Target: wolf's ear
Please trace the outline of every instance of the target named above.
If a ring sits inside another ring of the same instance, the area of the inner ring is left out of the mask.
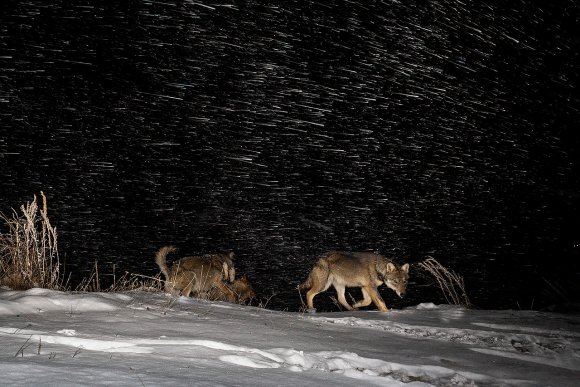
[[[407,273],[409,272],[409,264],[407,263],[401,266],[401,270],[402,270]]]
[[[234,255],[234,253],[232,250],[228,255],[230,259],[233,259]]]
[[[392,263],[390,261],[387,265],[386,269],[387,273],[389,273],[395,271],[396,269],[395,265]]]

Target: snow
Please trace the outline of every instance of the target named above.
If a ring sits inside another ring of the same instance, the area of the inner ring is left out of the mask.
[[[428,303],[389,312],[363,311],[308,314],[184,298],[173,298],[161,293],[142,292],[108,293],[61,292],[43,289],[20,291],[0,289],[0,373],[3,385],[118,385],[159,386],[168,385],[231,386],[331,386],[374,385],[401,386],[574,386],[580,379],[580,316],[546,312],[503,310],[470,310],[454,306]]]

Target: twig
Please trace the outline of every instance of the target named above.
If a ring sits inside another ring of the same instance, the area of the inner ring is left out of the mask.
[[[136,370],[131,367],[128,368],[135,374],[135,375],[139,380],[142,386],[145,387],[145,385],[143,381],[139,375],[137,374]]]
[[[27,349],[27,345],[26,345],[32,337],[32,335],[29,336],[29,337],[16,353],[14,357],[17,357],[19,353],[21,353],[23,358],[23,351],[26,347]]]
[[[260,308],[266,309],[267,306],[271,299],[275,296],[276,296],[276,293],[274,293],[267,298],[265,303],[261,300],[258,306]]]

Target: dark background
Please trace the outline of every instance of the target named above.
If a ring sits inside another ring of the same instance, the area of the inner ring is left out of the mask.
[[[3,1],[0,8],[0,211],[8,213],[43,190],[48,197],[49,217],[59,230],[60,255],[76,282],[98,261],[102,277],[115,270],[151,275],[158,272],[152,256],[161,245],[176,244],[184,254],[234,250],[238,272],[248,274],[261,298],[271,297],[268,307],[296,310],[300,304],[295,285],[306,277],[318,254],[330,249],[377,250],[400,261],[418,262],[428,254],[464,276],[471,301],[483,308],[535,308],[578,299],[580,225],[579,56],[579,7],[575,1],[491,1],[467,3],[456,1],[294,1],[278,2],[228,1],[119,1],[117,5],[96,1]],[[394,293],[383,290],[388,305],[401,306],[442,299],[437,290],[414,275],[406,301],[394,301]]]

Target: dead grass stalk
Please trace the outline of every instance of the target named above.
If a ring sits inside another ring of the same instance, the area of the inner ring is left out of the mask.
[[[41,191],[42,201],[42,208],[38,208],[36,194],[33,200],[20,207],[20,213],[13,209],[11,217],[0,213],[0,219],[4,222],[8,229],[7,233],[0,233],[0,284],[14,289],[23,290],[35,287],[54,289],[62,289],[62,281],[59,275],[60,267],[58,252],[56,227],[51,226],[48,216],[46,196]]]
[[[466,293],[463,277],[445,267],[432,257],[428,257],[423,261],[418,263],[418,267],[431,275],[436,281],[444,296],[448,303],[457,305],[461,305],[470,308],[472,305]]]

